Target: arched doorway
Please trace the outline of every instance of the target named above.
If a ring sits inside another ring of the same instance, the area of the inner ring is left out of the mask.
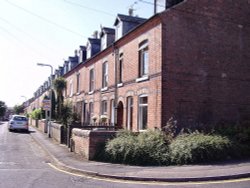
[[[123,127],[123,103],[121,101],[118,103],[117,110],[117,127],[118,129],[122,129]]]

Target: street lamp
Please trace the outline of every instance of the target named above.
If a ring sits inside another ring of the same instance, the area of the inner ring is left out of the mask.
[[[52,65],[49,64],[37,63],[38,66],[46,66],[51,68],[51,72],[50,87],[50,109],[49,116],[48,131],[48,137],[50,137],[50,130],[52,115],[52,83],[53,69]]]

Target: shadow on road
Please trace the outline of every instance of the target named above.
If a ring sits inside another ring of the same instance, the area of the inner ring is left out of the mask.
[[[0,125],[1,125],[7,122],[8,121],[0,121]]]
[[[12,130],[11,133],[18,134],[29,134],[37,132],[35,131],[30,131],[16,130]]]

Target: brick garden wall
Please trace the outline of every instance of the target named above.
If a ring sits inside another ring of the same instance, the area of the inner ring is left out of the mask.
[[[72,138],[73,144],[72,149],[75,153],[79,154],[85,158],[89,160],[92,160],[97,153],[98,155],[98,150],[101,144],[105,143],[106,141],[114,136],[116,132],[114,131],[96,131],[84,130],[75,128],[75,129],[72,130]]]
[[[47,133],[47,124],[45,119],[41,120],[38,120],[38,130],[39,130],[44,133]]]
[[[62,143],[62,133],[61,135],[63,125],[56,123],[51,123],[50,132],[50,136],[55,140],[60,143]]]

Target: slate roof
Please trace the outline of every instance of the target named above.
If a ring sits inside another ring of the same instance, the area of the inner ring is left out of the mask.
[[[131,16],[120,14],[118,14],[114,24],[115,27],[117,25],[119,21],[123,21],[127,22],[136,23],[140,24],[146,21],[147,19],[139,17]]]

